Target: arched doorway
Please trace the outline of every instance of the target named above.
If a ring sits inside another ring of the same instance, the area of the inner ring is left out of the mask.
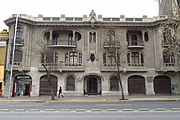
[[[18,75],[16,76],[15,77],[13,87],[13,96],[12,94],[13,97],[18,96],[24,96],[29,95],[30,97],[30,93],[32,88],[32,80],[31,76],[27,75]]]
[[[145,94],[145,81],[144,77],[136,75],[132,76],[131,75],[128,79],[128,89],[129,95],[136,94]]]
[[[51,95],[51,92],[49,84],[48,77],[49,76],[45,75],[41,77],[40,80],[40,95]],[[57,92],[57,91],[58,87],[57,89],[58,84],[58,80],[56,76],[52,75],[51,76],[51,83],[55,96]]]
[[[86,76],[84,79],[84,95],[101,95],[101,78],[99,76],[93,75],[88,75],[90,76]]]
[[[167,76],[156,76],[154,79],[154,90],[155,94],[171,94],[171,81],[169,77]]]

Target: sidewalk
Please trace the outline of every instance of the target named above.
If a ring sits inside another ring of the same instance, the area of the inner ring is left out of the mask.
[[[150,102],[163,101],[175,101],[180,102],[180,95],[173,95],[175,96],[169,95],[156,95],[152,96],[140,95],[134,95],[132,96],[125,96],[126,100],[120,100],[121,98],[121,96],[72,96],[66,96],[63,98],[54,98],[57,100],[51,100],[51,96],[47,96],[33,97],[24,96],[12,97],[8,100],[8,98],[6,97],[0,97],[0,102],[145,102],[152,101]]]

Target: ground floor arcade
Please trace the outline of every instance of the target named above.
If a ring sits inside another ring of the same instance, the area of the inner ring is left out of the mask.
[[[55,74],[51,73],[51,81],[50,83],[46,74],[40,73],[42,74],[30,74],[16,75],[14,76],[12,92],[12,96],[26,96],[24,95],[34,96],[49,95],[51,94],[50,87],[51,85],[56,96],[58,93],[59,87],[61,86],[63,90],[63,94],[66,96],[74,96],[95,95],[100,95],[104,96],[111,95],[119,95],[121,91],[118,80],[116,76],[112,74],[99,74],[95,73],[83,74],[68,73],[60,74],[60,75],[56,73]],[[138,74],[131,74],[127,75],[122,75],[121,79],[123,86],[124,94],[127,95],[158,95],[165,94],[169,95],[173,93],[179,94],[179,90],[178,86],[179,82],[177,81],[176,77],[172,77],[167,75],[158,75],[149,77],[144,75]]]

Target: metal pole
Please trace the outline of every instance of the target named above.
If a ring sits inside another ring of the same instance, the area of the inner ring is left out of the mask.
[[[11,91],[12,81],[13,81],[12,78],[14,63],[14,59],[15,45],[17,33],[18,17],[18,12],[16,16],[15,26],[14,35],[13,43],[12,47],[13,45],[12,52],[12,61],[10,69],[10,80],[9,87],[8,96],[8,100],[10,100],[11,95]]]

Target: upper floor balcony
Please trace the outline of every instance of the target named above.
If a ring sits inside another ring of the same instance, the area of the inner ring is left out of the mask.
[[[55,40],[49,41],[47,43],[47,47],[55,48],[60,47],[60,48],[64,47],[65,49],[65,47],[74,48],[77,46],[75,41],[69,40],[68,39],[66,40],[67,39],[59,40],[53,39]]]
[[[30,71],[30,67],[29,66],[25,66],[21,63],[23,62],[14,62],[13,68],[11,68],[15,71]],[[8,68],[7,66],[6,70],[10,71],[11,67],[11,64],[8,64]]]
[[[106,48],[120,48],[120,41],[110,41],[106,40],[105,42],[104,40],[103,47]]]
[[[180,71],[180,69],[177,64],[178,63],[163,63],[161,66],[157,67],[156,66],[156,71],[163,72],[176,72]]]
[[[120,65],[119,67],[119,71],[124,72],[139,72],[137,71],[142,72],[146,72],[147,70],[147,68],[143,65],[145,64],[135,64],[137,65],[133,64],[127,64],[123,65]],[[102,64],[101,67],[101,71],[103,72],[105,72],[110,71],[108,72],[113,71],[118,71],[118,68],[116,64]]]
[[[133,48],[138,49],[143,49],[144,47],[145,42],[148,42],[149,41],[149,37],[148,32],[141,30],[128,30],[126,34],[127,42],[128,43],[127,47],[130,49],[135,49]]]
[[[64,47],[75,48],[77,44],[77,42],[81,40],[81,34],[78,32],[74,30],[68,29],[69,30],[65,30],[59,29],[61,30],[50,30],[46,31],[43,35],[44,40],[47,45],[47,47],[60,47],[60,48]]]
[[[77,71],[82,72],[80,71],[85,71],[85,67],[84,64],[80,63],[40,63],[38,69],[40,71],[45,71],[45,69],[43,65],[43,64],[51,71],[57,71],[61,72],[66,71]]]
[[[134,42],[129,43],[127,47],[130,49],[132,48],[132,49],[134,48],[138,48],[143,49],[144,47],[144,43],[142,41],[140,42],[132,43]]]

